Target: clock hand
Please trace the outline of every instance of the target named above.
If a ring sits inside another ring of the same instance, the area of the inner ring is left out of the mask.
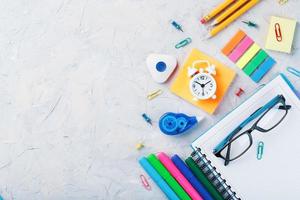
[[[205,84],[202,84],[196,81],[194,82],[198,84],[203,88],[205,87]]]
[[[204,84],[204,86],[211,82],[212,81],[208,81],[208,82]]]
[[[202,96],[206,95],[204,93],[204,87],[202,87]]]

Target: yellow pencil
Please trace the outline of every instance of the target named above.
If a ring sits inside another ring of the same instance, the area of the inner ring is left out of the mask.
[[[213,37],[225,28],[231,23],[247,11],[254,6],[259,2],[261,1],[259,0],[252,0],[249,2],[236,12],[225,20],[223,22],[212,29],[211,29],[209,33],[209,37]]]
[[[225,1],[214,9],[207,15],[205,16],[200,20],[202,24],[203,24],[207,22],[211,19],[217,15],[225,9],[231,4],[237,0],[225,0]]]
[[[216,25],[220,23],[227,18],[232,14],[235,12],[250,0],[240,0],[236,2],[236,3],[226,10],[226,11],[216,18],[212,24],[212,25]]]

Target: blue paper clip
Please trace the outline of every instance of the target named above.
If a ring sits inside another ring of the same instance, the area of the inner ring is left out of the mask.
[[[258,144],[257,149],[257,159],[260,160],[261,160],[263,155],[264,144],[261,140]]]
[[[286,70],[291,73],[298,77],[300,77],[300,71],[292,67],[287,67]]]
[[[189,37],[181,41],[177,44],[175,46],[176,49],[178,49],[187,45],[191,43],[192,41],[193,40]]]

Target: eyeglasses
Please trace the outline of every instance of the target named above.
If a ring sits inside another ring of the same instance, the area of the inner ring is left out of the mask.
[[[252,145],[253,141],[252,135],[251,133],[255,130],[263,133],[268,132],[280,124],[287,115],[288,111],[291,107],[290,105],[286,105],[284,95],[278,95],[275,97],[262,107],[257,110],[253,113],[236,128],[214,148],[213,153],[218,157],[224,159],[224,166],[228,165],[230,161],[236,160],[249,150]],[[249,129],[243,130],[248,124],[256,118],[258,118],[254,124]]]

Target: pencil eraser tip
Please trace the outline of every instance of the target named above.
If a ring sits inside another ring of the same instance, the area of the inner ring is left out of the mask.
[[[199,21],[203,24],[207,23],[205,22],[207,21],[203,18]]]

